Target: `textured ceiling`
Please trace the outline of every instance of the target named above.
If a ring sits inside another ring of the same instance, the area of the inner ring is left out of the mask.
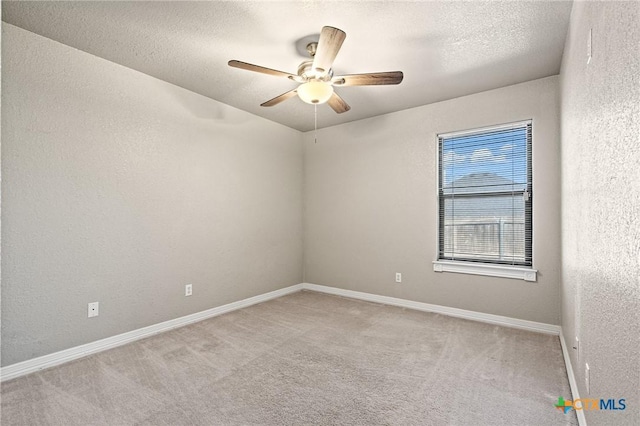
[[[339,116],[326,105],[318,106],[318,127],[324,127],[558,74],[571,10],[571,2],[518,1],[506,2],[303,1],[287,2],[217,1],[207,2],[107,2],[89,1],[67,2],[2,1],[2,18],[6,22],[266,118],[303,131],[313,129],[314,107],[294,98],[273,107],[259,107],[261,103],[295,87],[296,83],[287,79],[231,68],[226,64],[231,58],[295,74],[299,63],[306,59],[297,48],[300,40],[319,33],[324,24],[346,31],[347,37],[332,67],[337,74],[402,70],[405,80],[398,86],[343,87],[335,89],[353,109]]]

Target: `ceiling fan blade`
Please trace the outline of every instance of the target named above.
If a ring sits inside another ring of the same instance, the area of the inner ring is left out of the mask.
[[[228,63],[229,66],[237,68],[261,73],[269,75],[286,77],[294,80],[296,76],[289,73],[268,68],[244,62],[236,60],[230,60]]]
[[[331,83],[337,86],[353,86],[376,85],[392,85],[399,84],[403,79],[403,73],[400,71],[393,71],[391,72],[383,72],[359,74],[355,74],[339,76],[333,78]]]
[[[313,68],[322,73],[328,72],[331,67],[336,56],[346,36],[345,32],[339,29],[325,25],[322,29],[314,57],[313,62]]]
[[[261,104],[260,106],[264,107],[268,107],[276,105],[288,99],[297,95],[297,88],[290,91],[284,93],[276,97]]]
[[[346,112],[350,110],[351,108],[341,97],[334,92],[331,97],[327,102],[332,109],[338,114]]]

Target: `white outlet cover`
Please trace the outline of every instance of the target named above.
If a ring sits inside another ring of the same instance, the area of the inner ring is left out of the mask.
[[[588,37],[587,42],[587,64],[590,64],[592,57],[592,29],[589,29]]]
[[[93,317],[97,317],[99,314],[99,302],[90,302],[92,303],[88,303],[88,316],[89,318]]]
[[[191,296],[192,294],[192,284],[187,284],[189,285],[185,285],[185,296]]]

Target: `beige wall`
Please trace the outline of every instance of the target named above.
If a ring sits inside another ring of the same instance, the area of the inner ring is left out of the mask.
[[[558,77],[538,80],[320,130],[315,144],[313,131],[305,134],[305,252],[304,270],[306,282],[552,324],[560,324],[559,280],[560,272],[560,201]],[[539,270],[538,282],[451,273],[435,273],[431,264],[437,254],[437,134],[517,121],[533,118],[534,218],[534,267]],[[395,272],[403,273],[403,283],[395,283]]]
[[[6,365],[302,282],[302,156],[301,133],[4,23],[2,44],[2,184],[2,364]],[[87,302],[100,301],[100,317],[87,319]],[[194,297],[184,297],[184,285],[192,282]]]
[[[640,425],[640,25],[640,2],[575,2],[562,65],[561,78],[562,146],[562,218],[563,272],[562,276],[563,328],[566,341],[573,345],[575,336],[580,336],[580,353],[572,349],[571,358],[581,397],[627,399],[627,409],[622,412],[585,412],[589,424]],[[591,63],[587,65],[587,39],[590,28],[593,35],[593,55]],[[591,393],[587,393],[584,378],[585,362],[590,366]]]

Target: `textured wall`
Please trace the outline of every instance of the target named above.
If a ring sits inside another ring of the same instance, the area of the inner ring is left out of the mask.
[[[320,130],[315,144],[313,131],[305,134],[305,281],[348,289],[553,324],[560,323],[559,281],[560,271],[559,119],[558,77],[550,77],[534,81]],[[516,121],[533,118],[534,218],[534,267],[539,269],[538,282],[451,273],[435,273],[431,263],[437,257],[437,133],[461,130]],[[403,273],[403,283],[395,284],[394,272]]]
[[[300,133],[153,78],[3,23],[2,70],[2,205],[2,363],[6,365],[302,282],[302,150]],[[100,301],[100,317],[87,319],[87,302]],[[184,284],[194,284],[194,297],[184,297]]]
[[[640,424],[640,117],[640,2],[575,2],[561,71],[562,153],[562,224],[563,270],[562,276],[563,328],[567,342],[573,343],[576,335],[580,337],[580,354],[572,350],[572,363],[582,397],[605,398],[626,398],[628,408],[623,412],[586,412],[588,424]],[[593,59],[587,66],[587,38],[590,27],[593,33]],[[584,363],[591,367],[591,393],[587,393],[584,383]]]

